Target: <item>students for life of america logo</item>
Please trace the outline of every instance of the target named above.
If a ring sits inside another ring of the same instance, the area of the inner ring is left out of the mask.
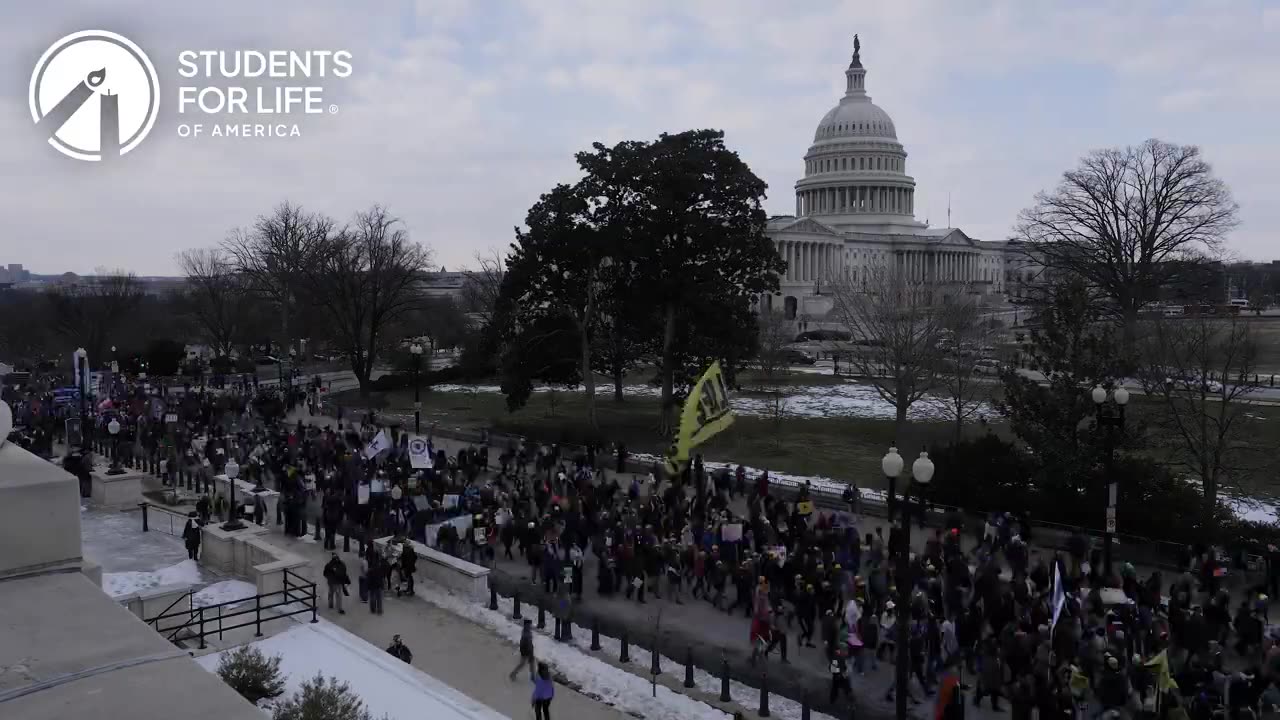
[[[29,92],[30,111],[39,133],[58,151],[69,157],[86,161],[109,161],[132,151],[151,132],[158,114],[159,84],[155,67],[139,46],[119,34],[98,30],[88,30],[70,34],[53,43],[40,58],[32,73]]]

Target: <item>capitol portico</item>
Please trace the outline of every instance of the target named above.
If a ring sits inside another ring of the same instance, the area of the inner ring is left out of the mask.
[[[906,171],[907,152],[899,141],[892,118],[870,100],[865,84],[867,73],[860,59],[860,42],[855,35],[853,59],[845,71],[845,92],[838,104],[821,119],[804,159],[804,177],[795,183],[796,215],[771,217],[766,231],[789,266],[777,295],[764,298],[765,306],[784,311],[789,319],[820,324],[833,307],[830,297],[824,294],[823,285],[841,278],[856,283],[867,277],[872,267],[894,263],[911,279],[937,285],[942,298],[976,294],[988,302],[1002,301],[1010,262],[1016,262],[1006,241],[986,242],[972,238],[957,228],[932,228],[915,219],[915,181]]]

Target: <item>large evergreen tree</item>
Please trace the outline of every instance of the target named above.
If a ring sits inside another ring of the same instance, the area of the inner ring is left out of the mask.
[[[1012,429],[1038,459],[1045,481],[1058,486],[1080,485],[1091,473],[1100,456],[1098,439],[1089,422],[1096,412],[1090,394],[1092,387],[1113,385],[1122,364],[1113,325],[1102,318],[1104,310],[1082,281],[1074,280],[1054,287],[1049,294],[1049,301],[1037,310],[1036,324],[1022,350],[1027,360],[1027,369],[1043,376],[1043,380],[1034,376],[1029,377],[1012,366],[1001,372],[1003,394],[994,404],[1008,420]]]
[[[672,430],[678,380],[695,376],[706,358],[721,358],[733,364],[746,358],[741,352],[745,336],[754,341],[754,319],[749,311],[752,299],[778,288],[778,276],[786,267],[765,233],[767,218],[761,203],[767,187],[734,152],[725,147],[723,131],[693,130],[673,135],[664,134],[651,146],[634,182],[637,194],[628,229],[628,247],[636,261],[637,281],[662,322],[658,354],[663,432]],[[717,333],[695,338],[693,328],[716,329]],[[699,351],[681,351],[689,343],[703,344]]]

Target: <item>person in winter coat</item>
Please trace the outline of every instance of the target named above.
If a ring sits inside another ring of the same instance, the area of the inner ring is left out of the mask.
[[[509,674],[509,680],[513,682],[518,674],[527,664],[531,681],[536,681],[535,675],[536,663],[534,653],[532,620],[527,617],[524,621],[519,647],[520,659],[518,664]]]
[[[549,669],[546,663],[539,663],[536,675],[533,678],[534,690],[533,688],[532,702],[535,713],[535,720],[550,720],[549,707],[554,696],[554,683],[551,677]]]
[[[834,705],[842,691],[847,698],[852,698],[850,683],[846,658],[847,653],[844,648],[839,648],[829,664],[831,679],[829,695],[829,704]]]
[[[414,594],[414,574],[416,571],[416,552],[409,541],[403,542],[400,557],[400,564],[401,576],[404,583],[404,593],[411,596]]]
[[[324,527],[324,548],[331,550],[336,549],[335,535],[343,516],[343,508],[342,499],[331,490],[327,490],[323,500],[321,513]]]
[[[1004,679],[1003,666],[999,653],[997,640],[993,636],[985,642],[979,658],[979,681],[974,694],[973,705],[978,708],[984,695],[990,695],[993,712],[1001,712],[999,702],[1004,693]]]
[[[400,634],[393,635],[393,641],[387,650],[388,653],[406,663],[411,663],[413,655],[410,649],[403,643]]]
[[[328,609],[333,609],[336,603],[339,614],[345,614],[343,607],[343,598],[347,592],[346,587],[350,582],[346,566],[335,551],[323,570],[323,574],[328,586]]]
[[[367,577],[367,589],[369,597],[369,606],[372,614],[383,615],[383,596],[389,571],[386,560],[371,547],[369,554]]]
[[[188,553],[189,559],[194,560],[198,560],[199,549],[201,541],[201,531],[194,512],[191,512],[184,528],[182,536]]]

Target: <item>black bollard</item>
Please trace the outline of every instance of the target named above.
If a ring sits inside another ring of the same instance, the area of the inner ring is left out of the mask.
[[[516,592],[513,597],[513,620],[522,620],[521,600],[519,592]]]
[[[811,713],[809,693],[807,691],[802,694],[801,720],[811,720]]]
[[[770,717],[769,702],[769,693],[767,679],[767,671],[761,675],[760,700],[760,705],[758,711],[758,717]]]
[[[344,525],[343,534],[343,553],[350,553],[350,533],[348,528]]]
[[[149,531],[148,516],[148,511],[149,505],[146,503],[142,503],[141,506],[142,511],[143,531],[148,532]]]
[[[572,612],[570,610],[562,624],[562,629],[563,641],[567,643],[572,642]]]
[[[650,671],[652,676],[660,675],[662,672],[660,665],[658,646],[657,639],[655,638],[651,655],[651,666]]]
[[[731,702],[730,685],[730,670],[727,658],[722,658],[721,688],[720,697],[720,702]]]
[[[553,638],[558,642],[563,641],[562,632],[562,622],[560,618],[556,617],[554,618],[555,626],[554,624]]]
[[[498,605],[496,588],[490,585],[490,597],[488,609],[497,611]]]
[[[629,643],[626,631],[624,629],[621,639],[621,644],[620,663],[627,663],[630,661],[629,654]]]
[[[599,633],[598,620],[594,620],[592,626],[592,636],[591,651],[597,651],[601,650],[600,637]]]
[[[693,660],[692,649],[690,646],[687,650],[685,670],[684,687],[687,688],[691,688],[695,687],[694,679]]]
[[[545,606],[543,602],[539,601],[538,606],[538,618],[536,626],[537,630],[542,630],[546,628],[545,610]]]
[[[316,519],[314,535],[313,540],[320,543],[322,539],[321,534],[321,517],[318,515]]]

